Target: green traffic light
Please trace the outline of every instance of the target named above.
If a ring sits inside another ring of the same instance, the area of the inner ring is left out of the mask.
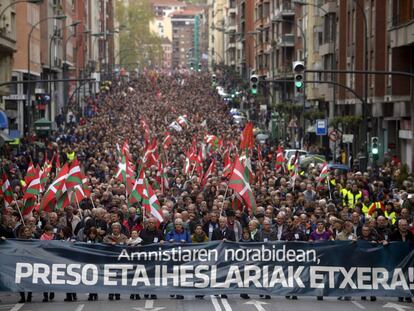
[[[378,147],[374,146],[372,148],[372,154],[376,155],[380,152],[379,151]]]
[[[303,82],[301,81],[296,81],[295,84],[296,88],[302,88],[303,86]]]
[[[251,92],[254,96],[255,95],[257,94],[257,89],[253,88],[252,87]]]

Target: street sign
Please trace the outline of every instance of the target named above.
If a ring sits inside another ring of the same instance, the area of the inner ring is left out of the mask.
[[[354,135],[352,134],[344,134],[343,133],[342,138],[343,143],[353,143],[354,137]]]
[[[26,100],[26,95],[24,94],[12,94],[8,96],[4,96],[3,99],[8,100]]]
[[[319,119],[317,120],[316,121],[316,135],[321,136],[327,135],[327,120],[325,119]]]

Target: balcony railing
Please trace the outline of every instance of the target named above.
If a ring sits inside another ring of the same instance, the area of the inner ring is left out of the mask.
[[[294,16],[295,13],[293,4],[291,2],[287,2],[285,1],[273,12],[270,14],[272,21],[274,21],[278,19],[280,19],[287,16]]]

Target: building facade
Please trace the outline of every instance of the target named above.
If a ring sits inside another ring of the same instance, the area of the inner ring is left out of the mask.
[[[87,83],[82,86],[80,81],[64,82],[49,81],[59,79],[77,79],[93,77],[99,79],[99,73],[105,72],[106,77],[111,77],[114,64],[114,43],[113,38],[115,33],[113,0],[53,0],[34,4],[21,2],[10,7],[1,20],[0,29],[0,58],[2,81],[11,81],[21,82],[31,79],[31,83],[17,83],[8,89],[2,88],[0,94],[4,108],[8,115],[9,129],[17,132],[18,137],[33,130],[34,121],[44,118],[53,122],[59,114],[68,112],[68,106],[82,113],[88,96],[99,89],[92,83]],[[36,94],[42,94],[42,101],[40,102]],[[2,1],[0,9],[5,6]],[[42,83],[38,80],[49,80]]]
[[[373,115],[379,118],[378,127],[381,130],[378,135],[383,137],[383,144],[389,153],[395,152],[401,159],[402,163],[407,163],[413,171],[414,165],[414,103],[413,88],[410,84],[410,80],[406,77],[395,75],[385,77],[376,77],[376,81],[383,85],[384,100],[380,104],[380,108],[376,103]],[[387,52],[384,56],[376,61],[377,66],[381,66],[385,57],[386,70],[399,71],[414,73],[414,1],[408,0],[404,0],[392,1],[390,0],[380,6],[377,2],[376,13],[381,15],[376,18],[375,26],[378,25],[380,17],[388,16],[392,17],[381,20],[380,28],[386,22],[386,32],[389,42],[384,48]],[[379,41],[375,48],[381,43]],[[383,94],[378,91],[379,95]]]
[[[0,81],[12,81],[13,54],[17,51],[16,36],[16,7],[11,5],[8,9],[4,9],[11,4],[11,1],[3,1],[0,6],[0,11],[6,10],[0,18]],[[4,86],[0,88],[0,96],[1,112],[8,123],[3,125],[7,134],[10,130],[17,130],[17,122],[18,110],[17,108],[18,104],[17,100],[13,99],[11,95],[16,87],[14,86]]]

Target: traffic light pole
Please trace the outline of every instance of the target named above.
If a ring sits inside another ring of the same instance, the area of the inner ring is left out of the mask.
[[[357,99],[361,101],[362,104],[364,104],[364,98],[357,94],[355,90],[347,86],[342,84],[335,81],[329,81],[309,80],[304,80],[304,82],[309,83],[318,83],[322,84],[323,83],[327,84],[331,84],[335,86],[341,87],[347,90],[353,94]],[[260,82],[269,83],[287,83],[285,82],[295,83],[295,80],[277,79],[273,80],[263,80]]]
[[[305,69],[305,76],[306,72],[313,73],[324,73],[347,74],[364,74],[366,78],[369,75],[395,75],[404,76],[410,78],[410,88],[411,90],[410,95],[411,99],[410,106],[411,128],[414,133],[414,96],[413,87],[414,77],[414,73],[401,71],[386,71],[364,70],[323,70],[309,69]],[[364,152],[368,160],[368,140],[366,141]],[[414,136],[411,140],[411,146],[414,151]],[[366,101],[365,105],[369,104]],[[414,167],[414,162],[412,164]]]
[[[345,85],[334,81],[314,80],[304,80],[304,83],[315,83],[326,84],[330,84],[341,87],[347,90],[353,94],[357,99],[361,101],[361,103],[364,103],[364,99],[358,94],[357,94],[355,90]],[[272,80],[270,79],[268,80],[261,80],[258,82],[263,83],[283,83],[288,82],[292,83],[296,82],[293,80],[277,79]]]

